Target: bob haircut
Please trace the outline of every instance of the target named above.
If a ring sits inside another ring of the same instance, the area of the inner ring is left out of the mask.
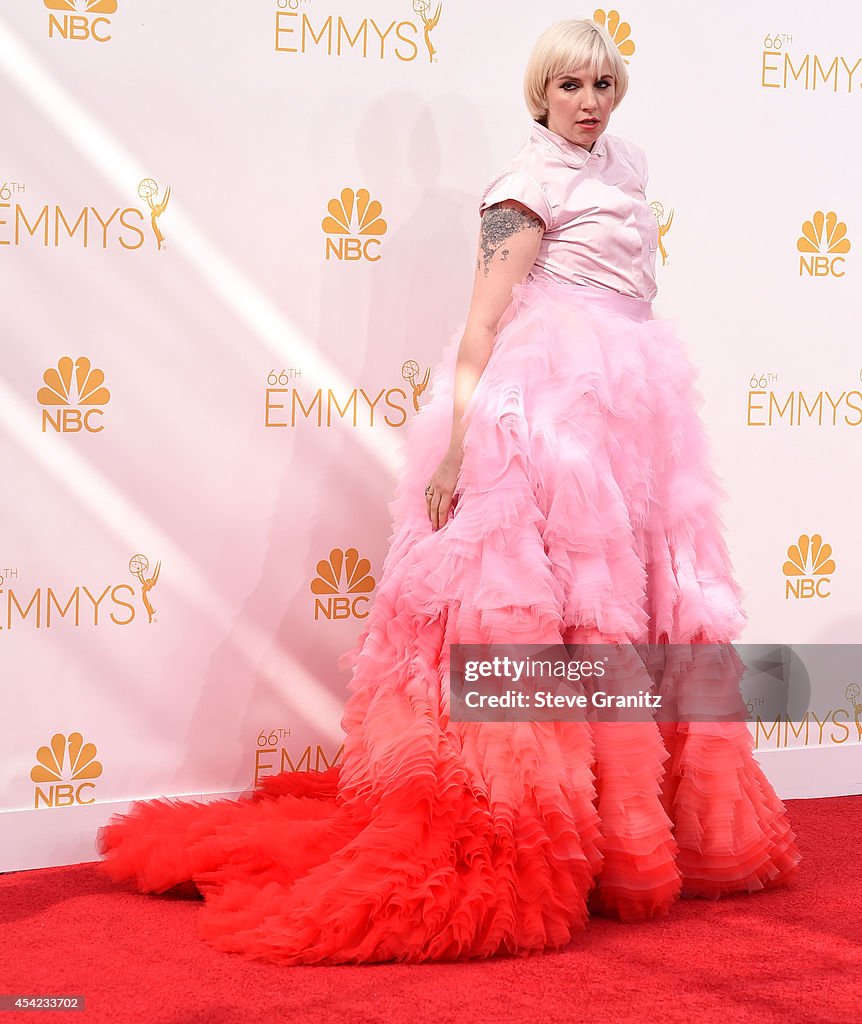
[[[547,127],[548,104],[545,93],[549,81],[559,75],[586,67],[598,77],[603,65],[607,63],[615,80],[615,96],[613,109],[617,108],[627,92],[629,78],[625,62],[611,36],[603,26],[589,19],[570,19],[556,22],[544,31],[535,43],[527,64],[524,81],[524,92],[527,106],[533,119]]]

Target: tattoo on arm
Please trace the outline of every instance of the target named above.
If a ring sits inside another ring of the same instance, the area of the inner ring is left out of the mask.
[[[501,260],[505,261],[509,254],[509,250],[503,246],[516,233],[526,228],[544,232],[544,225],[538,217],[521,209],[493,205],[486,210],[482,218],[480,242],[483,256],[484,268],[484,276],[488,276],[491,260],[496,251],[501,250]]]

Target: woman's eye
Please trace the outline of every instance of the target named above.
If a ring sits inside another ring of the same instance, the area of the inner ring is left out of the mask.
[[[577,84],[572,82],[568,82],[563,84],[562,88],[566,91],[570,91],[569,86],[573,88],[577,88]],[[610,83],[606,81],[600,81],[595,84],[598,86],[602,86],[604,90],[610,87]]]

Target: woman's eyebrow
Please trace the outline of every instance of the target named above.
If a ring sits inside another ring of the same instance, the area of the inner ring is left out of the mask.
[[[581,81],[581,77],[567,74],[565,75],[556,76],[558,81]],[[614,77],[610,74],[606,74],[604,75],[599,75],[596,80],[607,79],[611,79]]]

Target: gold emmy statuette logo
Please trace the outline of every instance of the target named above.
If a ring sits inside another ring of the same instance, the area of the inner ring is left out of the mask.
[[[48,35],[51,39],[56,34],[62,38],[72,40],[81,40],[92,39],[98,42],[108,42],[112,37],[104,31],[111,24],[107,16],[117,12],[117,0],[43,0],[44,7],[53,13],[49,15]],[[57,16],[62,13],[62,18]]]
[[[420,409],[418,398],[423,394],[427,387],[430,379],[430,367],[427,368],[421,382],[416,382],[420,372],[419,363],[412,359],[405,361],[402,365],[402,378],[410,385],[412,392],[412,399],[414,410],[419,413]]]
[[[93,743],[84,743],[81,734],[74,732],[67,737],[61,734],[54,734],[49,745],[40,747],[36,753],[36,763],[30,773],[31,780],[36,784],[34,802],[34,807],[58,807],[95,803],[94,799],[88,792],[85,798],[84,793],[95,788],[92,781],[100,777],[103,771],[102,764],[96,759],[97,749]]]
[[[153,623],[155,612],[150,599],[150,591],[156,586],[160,573],[160,561],[156,563],[153,574],[149,578],[145,575],[149,567],[149,562],[146,556],[142,554],[135,554],[129,561],[129,572],[139,581],[141,588],[141,599],[148,616],[148,623]]]
[[[328,204],[329,215],[322,220],[322,229],[327,234],[326,245],[326,260],[332,256],[339,260],[355,261],[364,258],[374,262],[381,258],[379,252],[371,253],[372,245],[379,251],[380,243],[379,236],[386,234],[387,224],[382,217],[382,204],[377,200],[371,200],[369,190],[362,188],[356,191],[345,187],[338,198],[332,198]]]
[[[363,618],[367,617],[368,596],[374,589],[376,582],[370,572],[371,564],[368,559],[359,557],[357,549],[349,548],[345,550],[333,547],[328,558],[317,562],[317,575],[310,585],[311,592],[316,596],[314,604],[314,618],[341,619],[350,617]]]
[[[844,277],[843,256],[849,252],[851,247],[845,223],[840,221],[836,213],[817,211],[810,220],[804,222],[801,235],[797,241],[797,249],[801,254],[799,264],[799,275],[806,274],[811,277],[822,277],[827,276]]]
[[[658,241],[658,246],[662,259],[662,267],[666,264],[669,259],[664,241],[664,237],[669,231],[673,220],[674,212],[672,209],[665,220],[664,206],[658,201],[653,201],[649,205],[656,219],[659,228]]]
[[[44,407],[42,413],[42,431],[46,432],[49,425],[57,432],[78,432],[83,430],[98,432],[105,428],[99,423],[104,413],[102,407],[110,401],[110,392],[104,385],[105,376],[103,370],[93,367],[87,357],[81,356],[74,360],[68,356],[60,357],[56,368],[52,366],[43,373],[44,386],[37,391],[37,400]]]
[[[429,17],[429,13],[431,5],[430,0],[413,0],[413,9],[416,14],[421,17],[423,24],[423,30],[425,42],[429,55],[430,62],[437,62],[436,51],[431,40],[431,33],[436,27],[439,22],[441,13],[442,3],[438,2],[434,15]]]
[[[628,64],[628,58],[634,54],[636,48],[631,36],[631,25],[625,21],[617,10],[613,9],[607,12],[600,8],[593,12],[592,20],[604,26],[617,46],[620,54]]]
[[[138,196],[147,202],[151,212],[151,224],[157,243],[157,248],[161,250],[164,237],[158,225],[158,221],[168,204],[171,192],[171,186],[167,188],[161,201],[154,203],[154,197],[158,195],[159,188],[155,180],[146,177],[138,184]]]
[[[827,597],[831,594],[828,589],[829,579],[836,569],[836,564],[833,558],[831,545],[824,543],[820,534],[800,535],[796,544],[790,545],[787,550],[788,560],[784,562],[783,571],[786,578],[785,591],[786,600],[792,596],[798,598]]]
[[[860,695],[862,692],[858,683],[850,683],[845,690],[845,696],[849,703],[854,714],[854,719],[857,730],[859,742],[862,742],[862,702],[860,702]]]

